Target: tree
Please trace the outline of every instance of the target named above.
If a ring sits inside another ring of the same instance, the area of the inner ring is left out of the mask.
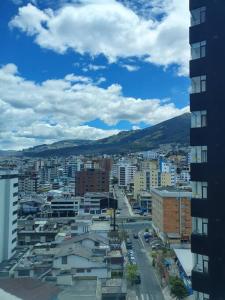
[[[181,300],[187,297],[188,295],[187,289],[186,288],[183,282],[180,278],[176,277],[170,277],[169,284],[170,282],[171,294],[171,295],[175,297],[176,299]]]
[[[118,178],[117,177],[113,177],[111,181],[111,184],[114,185],[118,184]]]
[[[138,269],[137,265],[129,264],[128,263],[126,270],[126,276],[128,281],[132,284],[134,283],[137,277],[138,273]]]

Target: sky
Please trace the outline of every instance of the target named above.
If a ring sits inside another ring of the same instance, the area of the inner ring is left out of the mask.
[[[2,0],[0,4],[0,34],[1,38],[0,59],[0,150],[16,150],[66,139],[100,139],[117,133],[123,130],[134,130],[148,127],[189,111],[189,85],[188,72],[189,56],[188,33],[189,21],[188,0],[31,0]]]

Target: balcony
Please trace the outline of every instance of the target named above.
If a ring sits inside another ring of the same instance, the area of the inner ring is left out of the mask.
[[[208,255],[209,249],[209,245],[208,236],[203,234],[193,233],[192,232],[191,239],[191,246],[192,252],[204,255]]]
[[[206,28],[205,23],[201,23],[201,24],[194,26],[190,27],[189,32],[189,40],[190,44],[204,40],[206,40],[206,36],[207,36],[206,32]],[[200,6],[201,5],[197,6],[200,7]]]
[[[194,269],[193,268],[192,275],[192,286],[193,290],[197,290],[197,291],[209,294],[210,290],[210,282],[208,273],[199,272],[198,270]]]
[[[207,218],[208,217],[209,207],[209,203],[207,199],[203,199],[193,198],[191,200],[191,215],[192,217],[196,217]]]
[[[191,128],[190,137],[191,146],[206,145],[207,145],[208,134],[207,136],[208,131],[207,127],[200,127],[198,128]]]
[[[200,76],[198,75],[200,74],[206,74],[206,57],[202,58],[196,59],[190,61],[190,77]]]
[[[207,110],[207,102],[206,100],[208,96],[208,94],[207,92],[204,92],[200,93],[194,93],[190,94],[190,110],[192,111],[196,111]]]
[[[191,163],[191,180],[194,181],[207,181],[208,177],[208,168],[207,163]]]
[[[204,6],[206,2],[204,1],[206,0],[190,0],[190,5],[189,3],[190,10],[196,9],[197,8],[201,6]]]

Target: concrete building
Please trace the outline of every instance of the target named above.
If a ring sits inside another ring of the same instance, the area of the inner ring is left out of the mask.
[[[173,187],[162,187],[151,190],[152,196],[152,220],[153,226],[158,235],[165,241],[169,240],[171,243],[179,241],[184,242],[190,241],[191,231],[192,231],[191,208],[191,192],[180,189],[177,189]]]
[[[18,175],[17,171],[7,170],[0,170],[0,262],[8,259],[12,257],[15,253],[17,242],[17,220],[18,198]]]
[[[75,195],[78,196],[84,196],[85,193],[90,192],[109,192],[109,172],[101,169],[87,169],[76,173],[75,180]]]
[[[144,169],[141,171],[139,171],[135,173],[134,178],[134,199],[137,199],[139,194],[144,191],[150,191],[152,187],[153,188],[158,187],[158,182],[159,184],[158,177],[158,170],[156,169]]]
[[[166,172],[162,172],[161,174],[160,172],[160,186],[163,187],[172,186],[172,181],[171,174]]]
[[[133,165],[129,163],[123,162],[119,163],[118,163],[117,167],[117,171],[118,185],[122,187],[126,187],[131,183],[133,183],[134,176],[137,170],[137,169],[136,165]]]
[[[225,138],[224,134],[225,126],[225,103],[223,100],[225,96],[224,80],[225,76],[225,4],[224,0],[190,0],[190,12],[191,16],[190,39],[191,52],[190,71],[191,84],[192,88],[190,98],[190,108],[192,116],[192,126],[190,136],[190,141],[194,151],[197,154],[191,165],[191,179],[194,191],[192,199],[192,217],[196,219],[203,226],[196,226],[192,236],[192,249],[195,259],[195,265],[192,272],[192,282],[194,291],[196,291],[195,299],[203,299],[218,300],[225,299],[225,289],[224,285],[225,279],[225,200],[225,178],[224,174],[225,166]]]

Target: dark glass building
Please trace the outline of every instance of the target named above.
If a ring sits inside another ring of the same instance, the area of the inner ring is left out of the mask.
[[[191,177],[193,190],[191,211],[193,220],[192,247],[192,251],[194,254],[194,268],[192,274],[192,281],[196,299],[203,300],[209,299],[216,300],[225,300],[225,0],[190,0],[191,23],[190,32],[191,59],[190,64],[191,91],[190,98],[190,104],[192,117],[191,132],[192,159],[191,170]]]

